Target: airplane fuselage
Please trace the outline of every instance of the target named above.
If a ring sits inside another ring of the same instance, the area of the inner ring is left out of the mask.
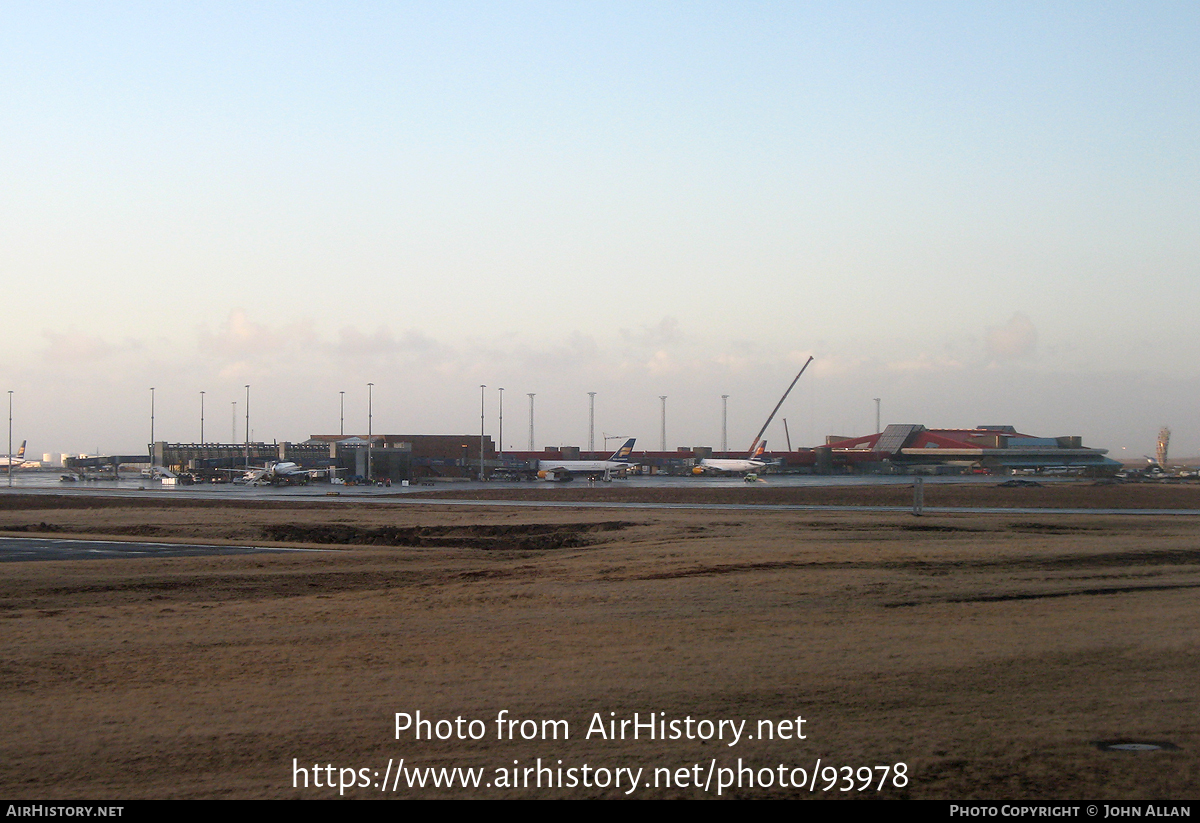
[[[10,467],[14,469],[23,467],[26,462],[25,456],[26,448],[26,441],[23,441],[16,455],[7,455],[0,458],[0,469],[6,470]]]
[[[265,482],[275,484],[295,482],[305,483],[311,478],[311,471],[303,468],[294,462],[279,462],[270,467],[257,482],[261,483]]]
[[[755,472],[769,464],[763,461],[748,459],[706,459],[701,460],[696,468],[703,472],[717,472],[734,473]]]
[[[565,479],[564,475],[602,476],[606,474],[613,474],[637,464],[620,461],[592,461],[538,460],[538,476],[544,479]],[[559,475],[554,477],[548,475]]]
[[[538,460],[537,477],[551,481],[560,481],[569,480],[576,475],[591,477],[608,477],[613,474],[638,465],[628,460],[636,440],[631,438],[607,460]]]
[[[305,469],[294,462],[286,461],[269,465],[265,467],[252,468],[244,471],[242,481],[249,485],[275,485],[293,482],[307,482],[314,470]]]

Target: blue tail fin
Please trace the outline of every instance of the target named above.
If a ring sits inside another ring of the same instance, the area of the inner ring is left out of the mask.
[[[629,462],[631,453],[632,453],[636,438],[629,438],[609,459],[610,461],[621,462]]]

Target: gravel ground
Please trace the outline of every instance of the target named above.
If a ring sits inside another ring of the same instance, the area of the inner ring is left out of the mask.
[[[743,783],[721,788],[721,797],[1171,800],[1200,792],[1200,523],[1189,517],[1090,514],[945,514],[548,508],[226,501],[165,501],[0,495],[0,531],[325,547],[317,554],[0,564],[0,707],[6,719],[0,742],[0,792],[13,799],[310,798],[345,796],[354,797],[716,797],[722,777]],[[954,489],[980,506],[1035,493],[1093,505],[1184,508],[1190,487],[1072,485],[1073,489]],[[480,739],[417,739],[394,718],[419,712],[423,719],[480,720]],[[480,769],[480,787],[411,787],[394,780],[401,757],[406,768]],[[678,722],[678,739],[601,737],[596,726],[635,715]],[[893,489],[786,489],[791,499],[889,502]],[[688,501],[736,502],[769,488],[684,489]],[[1109,741],[1169,742],[1174,749],[1136,752],[1103,751]],[[516,490],[523,494],[618,494],[586,488]],[[811,779],[821,760],[812,789],[779,784]],[[535,724],[497,726],[500,715]],[[630,791],[627,769],[644,769]]]

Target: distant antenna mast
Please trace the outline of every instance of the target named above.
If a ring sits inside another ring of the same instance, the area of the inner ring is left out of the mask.
[[[1156,447],[1156,454],[1160,468],[1165,472],[1167,468],[1167,461],[1169,441],[1171,433],[1169,427],[1164,426],[1160,430],[1157,440]]]
[[[762,436],[794,386],[812,361],[814,357],[810,356],[783,395],[757,435],[751,445],[748,451],[752,454],[757,446]]]

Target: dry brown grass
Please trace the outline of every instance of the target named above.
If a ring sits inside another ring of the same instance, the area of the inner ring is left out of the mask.
[[[565,765],[668,767],[717,764],[870,766],[906,762],[910,784],[878,796],[932,798],[1180,798],[1198,793],[1200,657],[1200,520],[1171,516],[944,515],[561,509],[313,504],[138,505],[120,502],[57,506],[51,498],[0,498],[0,527],[48,525],[56,532],[259,542],[279,524],[425,530],[430,546],[358,546],[317,554],[0,564],[0,701],[6,721],[0,752],[0,793],[16,798],[324,797],[328,789],[292,789],[292,761],[384,770],[389,757],[407,764],[498,768],[548,759]],[[712,742],[583,740],[591,714],[609,711],[700,718],[805,719],[806,741],[744,741],[734,748]],[[393,714],[419,710],[428,717],[493,719],[502,708],[518,718],[564,718],[571,723],[571,740],[515,743],[489,736],[480,742],[394,740]],[[426,790],[401,796],[624,796],[617,789]],[[552,548],[471,540],[530,533],[529,525],[574,533],[580,545]],[[1137,754],[1101,752],[1094,742],[1121,738],[1171,741],[1179,750]],[[705,796],[697,789],[640,789],[635,796]],[[744,790],[734,796],[810,795],[776,788]]]

